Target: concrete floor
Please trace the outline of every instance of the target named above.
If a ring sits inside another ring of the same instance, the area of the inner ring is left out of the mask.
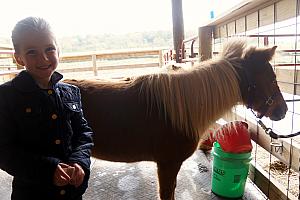
[[[84,196],[84,200],[158,200],[156,166],[154,162],[122,163],[110,162],[101,160],[93,159],[92,166],[91,176],[88,189]],[[218,200],[225,199],[215,196],[211,191],[211,169],[210,156],[205,155],[201,150],[198,150],[187,160],[183,164],[177,178],[176,196],[176,200]],[[11,184],[12,177],[0,170],[0,200],[10,200]],[[245,193],[242,199],[247,200],[262,200],[266,199],[258,189],[248,180],[246,184]]]

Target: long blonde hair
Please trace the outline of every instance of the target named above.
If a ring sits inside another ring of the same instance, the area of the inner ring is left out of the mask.
[[[245,46],[244,41],[234,41],[224,48],[223,53],[219,59],[199,63],[191,69],[175,73],[162,73],[138,77],[133,83],[141,83],[141,94],[146,96],[149,112],[151,112],[151,108],[157,107],[165,118],[169,118],[173,127],[184,130],[187,135],[193,137],[200,137],[206,129],[235,105],[242,101],[239,85],[238,75],[234,67],[239,67],[236,60],[242,57]]]

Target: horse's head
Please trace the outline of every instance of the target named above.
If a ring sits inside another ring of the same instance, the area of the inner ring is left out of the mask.
[[[261,118],[261,117],[265,116],[275,121],[280,120],[284,118],[287,111],[287,106],[285,101],[277,84],[276,76],[270,63],[269,62],[272,58],[274,54],[277,47],[275,46],[271,48],[259,49],[252,47],[246,51],[243,57],[242,66],[241,70],[238,70],[241,80],[241,89],[243,101],[248,108],[252,109],[257,112],[257,117]]]

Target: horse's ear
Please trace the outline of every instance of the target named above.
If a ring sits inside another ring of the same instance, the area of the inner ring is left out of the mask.
[[[269,48],[265,50],[266,57],[267,61],[270,61],[273,57],[275,53],[275,51],[277,47],[278,46],[274,46],[271,48]]]

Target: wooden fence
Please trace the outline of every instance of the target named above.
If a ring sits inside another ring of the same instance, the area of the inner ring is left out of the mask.
[[[60,65],[58,71],[70,77],[76,74],[86,74],[90,76],[98,76],[100,70],[104,71],[105,70],[128,69],[138,68],[157,67],[162,67],[164,64],[164,60],[163,56],[164,50],[162,49],[138,49],[136,50],[127,50],[113,51],[97,52],[85,53],[69,54],[65,54],[60,57]],[[0,51],[0,57],[2,60],[7,59],[9,64],[3,65],[0,64],[1,71],[0,72],[0,82],[4,82],[14,77],[21,69],[17,69],[17,65],[13,61],[13,49],[6,50]],[[123,61],[129,59],[134,60],[131,62]],[[117,60],[119,62],[113,62]]]

